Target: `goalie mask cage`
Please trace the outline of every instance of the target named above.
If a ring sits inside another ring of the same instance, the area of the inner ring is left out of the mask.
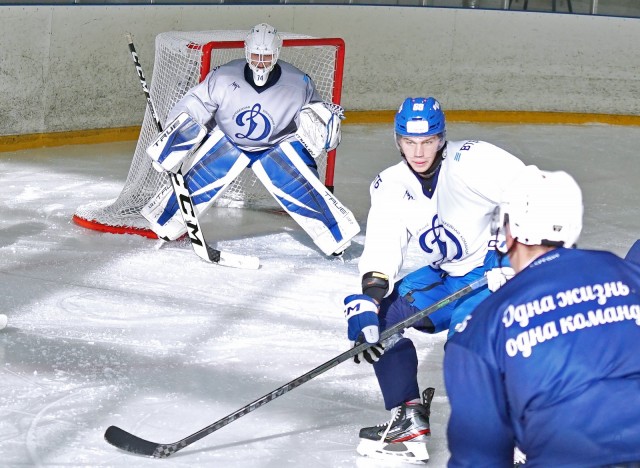
[[[203,80],[211,70],[234,59],[244,58],[244,39],[249,31],[203,31],[199,32],[168,32],[159,34],[156,38],[156,52],[150,92],[158,117],[163,123],[174,105],[188,90]],[[157,238],[140,212],[143,207],[163,186],[170,183],[166,174],[157,172],[151,165],[151,160],[146,153],[146,149],[157,134],[157,128],[150,110],[147,106],[140,134],[127,178],[119,196],[115,199],[91,203],[78,207],[72,219],[81,226],[103,232],[137,234],[152,238]],[[289,33],[280,33],[284,40],[279,59],[292,64],[310,76],[324,101],[340,104],[345,49],[344,40],[337,38],[319,38]],[[275,206],[271,196],[257,179],[251,169],[247,167],[215,204],[218,206],[258,208]],[[333,189],[335,154],[334,150],[317,158],[318,174],[328,188]]]

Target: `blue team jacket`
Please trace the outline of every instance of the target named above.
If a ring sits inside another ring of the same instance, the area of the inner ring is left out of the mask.
[[[451,454],[449,467],[513,467],[513,448],[515,442],[528,457],[526,467],[586,467],[640,460],[640,266],[621,259],[612,253],[562,248],[551,251],[539,258],[479,305],[464,323],[466,327],[450,339],[445,350],[445,382],[452,409],[448,430],[448,441]]]

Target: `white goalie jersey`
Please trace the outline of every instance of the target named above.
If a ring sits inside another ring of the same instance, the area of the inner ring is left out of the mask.
[[[187,92],[169,113],[167,121],[171,121],[182,112],[186,112],[198,122],[211,130],[215,124],[236,146],[245,151],[258,151],[270,148],[290,137],[296,132],[298,115],[302,107],[310,103],[322,101],[311,78],[295,67],[283,61],[278,62],[265,86],[256,88],[245,78],[246,60],[238,59],[221,66],[207,75],[201,83]],[[248,77],[251,81],[250,70]]]
[[[447,142],[431,199],[423,193],[422,184],[404,161],[381,172],[370,185],[371,207],[368,216],[364,251],[359,263],[360,275],[373,271],[389,275],[389,291],[393,290],[406,255],[409,240],[415,237],[424,253],[424,263],[453,276],[462,276],[484,263],[488,250],[494,248],[490,228],[491,216],[496,205],[500,202],[503,190],[525,164],[506,151],[487,142],[467,140],[454,142]]]

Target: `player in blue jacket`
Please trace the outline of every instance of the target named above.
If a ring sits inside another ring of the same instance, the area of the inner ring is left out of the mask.
[[[506,238],[505,251],[517,275],[480,304],[448,342],[444,362],[445,381],[451,408],[447,437],[451,456],[448,467],[512,467],[514,446],[518,446],[527,456],[526,468],[553,467],[637,466],[640,457],[640,266],[608,252],[572,249],[581,231],[583,209],[581,191],[574,179],[564,172],[544,172],[530,165],[517,177],[494,216],[494,232]]]

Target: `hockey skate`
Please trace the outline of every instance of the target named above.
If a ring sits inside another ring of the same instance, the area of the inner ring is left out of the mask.
[[[371,427],[362,428],[359,433],[360,441],[356,451],[361,455],[377,459],[402,461],[406,463],[423,464],[427,462],[429,458],[427,447],[427,441],[430,436],[430,427],[429,423],[430,407],[434,392],[434,388],[427,388],[422,395],[422,403],[404,403],[392,411],[392,417],[389,422]]]

